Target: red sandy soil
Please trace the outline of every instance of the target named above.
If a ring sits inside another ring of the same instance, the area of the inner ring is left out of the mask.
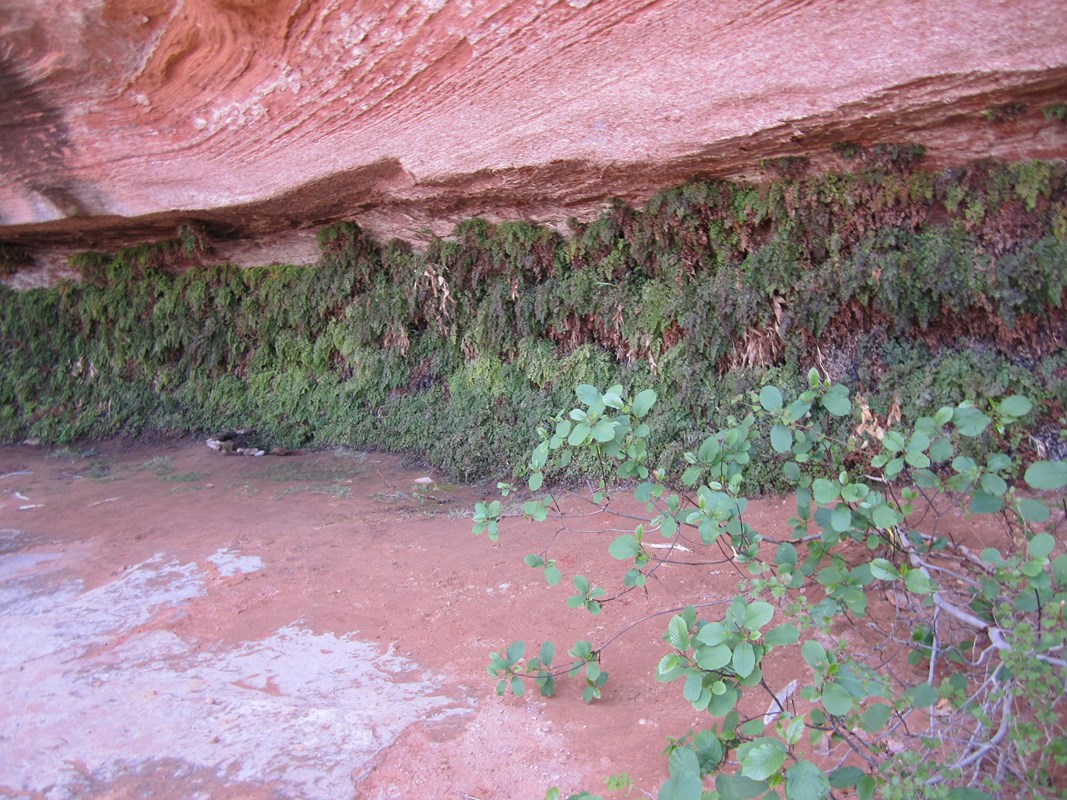
[[[488,654],[521,637],[532,656],[546,637],[558,643],[558,662],[577,638],[602,643],[632,622],[670,606],[730,598],[742,576],[729,564],[696,568],[662,567],[646,593],[632,592],[596,616],[564,606],[572,575],[583,572],[595,583],[616,587],[627,567],[605,553],[613,531],[572,534],[552,545],[565,581],[553,589],[522,559],[542,550],[555,528],[511,519],[497,545],[471,535],[470,515],[482,489],[415,482],[430,472],[405,468],[397,457],[341,451],[258,458],[220,455],[196,441],[152,443],[111,442],[78,449],[0,447],[0,797],[177,798],[542,798],[550,785],[628,799],[654,795],[666,775],[666,741],[711,722],[681,699],[681,685],[655,683],[654,667],[668,649],[661,638],[668,616],[642,622],[604,651],[602,665],[611,674],[602,701],[583,704],[577,682],[564,678],[554,699],[497,697],[486,669]],[[746,520],[764,533],[786,537],[792,501],[769,499],[752,503]],[[775,688],[808,676],[804,663],[770,665],[765,678]],[[627,772],[633,787],[608,793],[605,778]]]
[[[666,574],[647,596],[634,592],[596,617],[564,607],[570,577],[580,570],[596,581],[618,580],[626,569],[603,551],[614,533],[575,537],[553,551],[567,577],[553,590],[522,556],[541,549],[552,529],[512,519],[497,546],[471,535],[470,512],[480,493],[475,488],[415,484],[427,472],[404,470],[395,456],[334,453],[255,458],[219,455],[198,442],[97,445],[93,451],[22,448],[0,448],[0,526],[14,542],[6,556],[58,558],[65,577],[80,580],[83,594],[105,586],[156,556],[203,570],[204,593],[153,608],[147,620],[93,648],[93,657],[155,630],[178,636],[188,653],[223,653],[296,624],[316,634],[355,638],[412,661],[408,667],[463,713],[407,724],[365,763],[318,764],[321,770],[345,771],[351,797],[541,798],[549,786],[603,793],[605,778],[626,771],[639,788],[654,794],[665,775],[666,736],[680,736],[703,721],[680,700],[680,686],[655,684],[652,670],[665,651],[662,618],[638,626],[604,653],[603,667],[612,674],[601,701],[585,705],[576,682],[563,680],[555,699],[498,697],[485,670],[489,653],[523,637],[532,655],[545,637],[555,640],[562,654],[577,638],[601,642],[633,620],[696,595],[710,599],[731,594],[738,574],[722,566],[703,574]],[[23,725],[16,741],[0,738],[0,796],[50,796],[270,798],[314,793],[276,762],[265,775],[231,779],[243,757],[238,747],[225,762],[226,769],[183,754],[181,736],[126,753],[119,744],[104,755],[67,748],[55,773],[16,783],[11,760],[41,758],[45,743]],[[222,550],[262,560],[262,569],[225,576],[206,559]],[[781,527],[790,510],[780,500],[756,508],[766,525]],[[0,717],[10,729],[16,706],[0,695]],[[165,702],[140,713],[174,717]],[[121,741],[124,734],[104,726],[99,735]],[[61,723],[75,728],[92,722],[75,716]]]

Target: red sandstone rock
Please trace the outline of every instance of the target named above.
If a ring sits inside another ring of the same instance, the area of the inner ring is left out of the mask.
[[[556,222],[593,213],[608,195],[640,203],[651,191],[695,175],[750,176],[760,159],[795,154],[812,155],[816,167],[845,167],[828,149],[834,141],[920,141],[936,165],[983,157],[1061,157],[1067,154],[1067,124],[1043,119],[1042,106],[1067,99],[1067,17],[1059,0],[944,2],[929,0],[737,0],[660,2],[609,0],[408,0],[5,0],[0,10],[0,97],[0,240],[82,249],[171,233],[178,218],[197,217],[219,236],[276,233],[352,216],[380,236],[413,236],[423,226],[446,234],[457,219],[476,214]],[[1011,102],[1025,106],[1016,119],[991,123],[980,112]]]

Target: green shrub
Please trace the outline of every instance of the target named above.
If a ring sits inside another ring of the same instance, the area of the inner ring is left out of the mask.
[[[742,578],[734,597],[711,600],[698,579],[689,605],[679,609],[676,589],[663,593],[661,608],[644,618],[669,617],[655,680],[682,683],[681,698],[703,716],[705,728],[669,742],[669,774],[659,800],[766,798],[825,800],[836,790],[861,797],[985,800],[1005,796],[1062,798],[1061,772],[1067,763],[1067,555],[1054,535],[1067,481],[1067,462],[1042,460],[1025,465],[1009,456],[1015,426],[1035,409],[1022,394],[931,408],[910,426],[848,436],[861,418],[846,386],[825,381],[812,369],[802,387],[787,390],[768,382],[747,394],[745,407],[710,436],[689,429],[679,479],[668,482],[651,443],[657,392],[578,384],[575,404],[538,429],[525,488],[499,483],[503,496],[520,493],[524,518],[551,524],[544,548],[524,558],[550,585],[573,586],[565,605],[598,616],[633,590],[659,600],[653,576],[665,564],[704,572],[708,563],[731,563]],[[488,668],[500,693],[524,694],[529,683],[551,697],[565,677],[575,678],[585,702],[600,699],[608,682],[609,649],[635,622],[598,644],[582,639],[563,652],[552,640],[529,652],[521,639],[490,654]],[[584,574],[563,575],[568,534],[593,525],[590,512],[574,513],[564,490],[546,492],[543,479],[585,455],[600,471],[588,492],[575,491],[608,519],[608,555],[627,569],[617,587],[595,586]],[[794,493],[797,510],[787,535],[753,528],[746,517],[748,472],[771,463]],[[960,530],[959,510],[1000,520],[1010,546],[980,548]],[[497,541],[508,523],[499,500],[475,506],[473,533]],[[771,685],[763,666],[789,663],[792,684]],[[980,460],[969,456],[968,440],[990,437],[995,452]],[[893,596],[893,608],[871,612],[874,595]],[[912,669],[901,669],[892,653],[903,648]],[[631,532],[619,533],[622,519],[639,520]]]

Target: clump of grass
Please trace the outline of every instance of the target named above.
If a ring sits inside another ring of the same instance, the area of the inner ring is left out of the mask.
[[[98,451],[94,448],[78,449],[65,445],[53,449],[47,454],[47,458],[68,460],[89,459],[99,455]]]
[[[163,479],[172,482],[176,482],[189,483],[201,481],[206,477],[206,473],[194,471],[189,471],[191,472],[173,473],[166,476]]]
[[[174,469],[172,459],[168,456],[156,456],[142,463],[137,470],[150,472],[160,479],[165,479],[174,473]]]
[[[104,461],[100,460],[94,460],[90,462],[87,472],[88,476],[94,479],[102,481],[111,478],[111,465]]]
[[[308,484],[304,483],[277,489],[272,494],[272,498],[277,500],[290,495],[305,493],[305,492],[324,495],[338,499],[348,499],[351,494],[351,487],[346,485],[332,484]]]
[[[191,483],[200,481],[206,477],[206,473],[193,471],[179,473],[174,471],[172,459],[167,456],[157,456],[143,463],[139,469],[151,472],[160,479],[168,482]]]

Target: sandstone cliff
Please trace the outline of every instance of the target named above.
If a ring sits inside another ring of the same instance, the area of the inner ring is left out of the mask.
[[[1067,97],[1067,15],[1055,0],[1018,4],[984,0],[954,4],[905,0],[715,0],[670,2],[566,0],[376,2],[369,0],[7,0],[0,9],[0,91],[6,112],[0,122],[0,240],[40,254],[119,245],[172,234],[180,219],[199,219],[226,257],[242,263],[313,260],[311,228],[352,217],[379,237],[447,234],[457,220],[475,215],[559,223],[569,216],[590,217],[609,196],[642,203],[653,190],[694,176],[751,177],[765,160],[807,155],[815,169],[841,167],[833,143],[920,142],[934,167],[977,158],[1058,158],[1067,154],[1067,127],[1054,111]]]

